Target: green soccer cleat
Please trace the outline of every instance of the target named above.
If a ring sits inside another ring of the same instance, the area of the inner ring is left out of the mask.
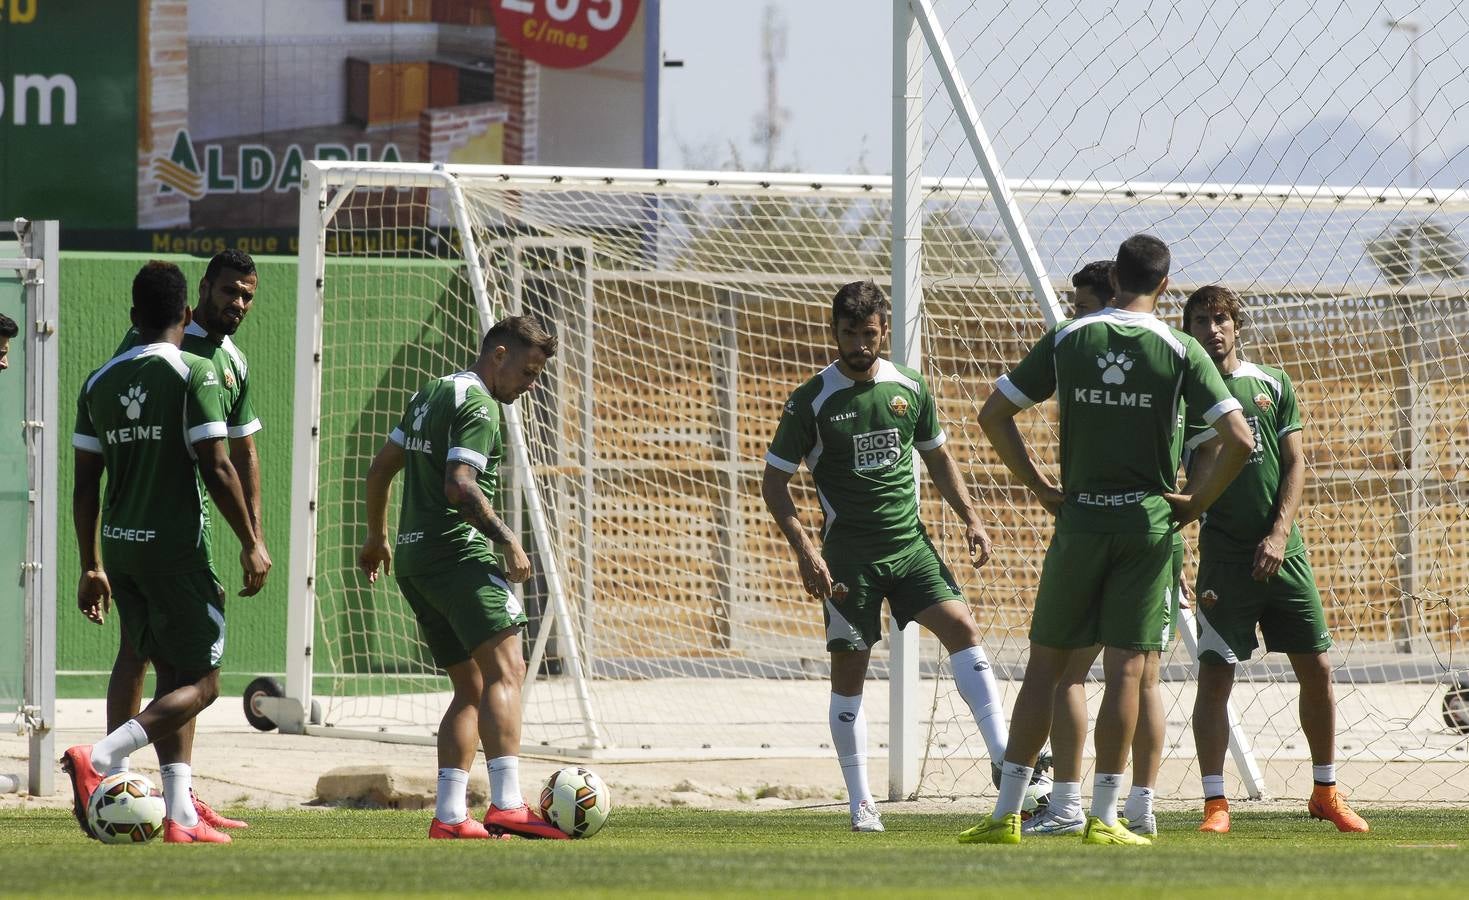
[[[1112,825],[1107,825],[1099,817],[1089,816],[1083,838],[1083,843],[1098,845],[1115,845],[1150,846],[1153,842],[1148,838],[1130,831],[1125,823],[1120,821]]]
[[[966,844],[1021,844],[1022,817],[1018,812],[996,818],[988,817],[978,825],[966,830],[959,835],[958,842]]]

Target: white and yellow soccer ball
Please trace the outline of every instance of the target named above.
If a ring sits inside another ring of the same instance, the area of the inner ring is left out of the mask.
[[[542,818],[573,838],[586,838],[595,835],[605,824],[611,812],[610,792],[602,779],[589,769],[573,766],[560,769],[549,777],[540,793],[539,811]]]
[[[116,844],[145,843],[162,832],[165,813],[165,800],[149,779],[139,773],[125,772],[104,777],[90,796],[87,812],[89,825],[98,839],[105,843]]]

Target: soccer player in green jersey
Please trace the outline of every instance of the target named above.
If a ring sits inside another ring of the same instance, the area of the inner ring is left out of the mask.
[[[0,373],[9,368],[8,357],[10,339],[16,337],[19,332],[18,326],[14,320],[4,314],[0,314]]]
[[[253,434],[262,428],[251,401],[249,374],[245,356],[232,338],[252,308],[258,288],[258,275],[252,258],[241,250],[222,250],[211,259],[198,286],[197,302],[183,337],[182,350],[210,361],[216,371],[225,409],[229,455],[240,480],[252,526],[260,539],[260,552],[268,559],[261,516],[259,464]],[[134,716],[141,706],[147,662],[137,654],[124,629],[108,684],[107,697],[107,727],[110,732]],[[215,828],[245,828],[247,823],[220,815],[196,796],[195,803],[199,817]],[[117,352],[121,353],[139,344],[139,330],[135,327],[127,332]],[[196,721],[190,720],[179,733],[186,746],[192,746]],[[107,774],[129,770],[130,760],[125,757],[117,759]]]
[[[359,565],[371,580],[396,563],[394,575],[437,665],[446,670],[454,691],[438,732],[437,808],[429,829],[429,838],[489,838],[507,835],[559,839],[567,835],[532,813],[519,788],[518,760],[521,732],[521,692],[526,667],[519,635],[528,618],[509,584],[525,582],[532,567],[514,532],[493,511],[503,450],[500,404],[511,404],[533,387],[558,341],[532,316],[509,316],[488,330],[472,368],[430,382],[413,395],[399,423],[373,461],[366,478],[368,534],[359,555]],[[490,777],[491,802],[482,824],[467,815],[466,788],[478,737],[483,745]],[[386,530],[387,495],[395,475],[406,468],[395,558]]]
[[[1004,758],[1005,718],[995,678],[979,641],[979,632],[952,573],[938,555],[919,517],[911,451],[917,449],[939,492],[964,523],[966,540],[976,568],[990,559],[990,541],[959,472],[946,448],[934,398],[921,374],[879,356],[889,331],[889,302],[876,285],[869,281],[846,284],[833,298],[831,326],[838,359],[793,392],[786,405],[767,455],[761,494],[795,553],[805,591],[823,603],[831,665],[830,728],[849,796],[852,829],[861,833],[884,830],[869,791],[866,773],[867,733],[861,697],[872,646],[881,638],[880,612],[884,597],[900,627],[916,621],[935,634],[948,651],[957,688],[969,706],[994,761]],[[816,548],[801,521],[788,484],[803,460],[812,474],[824,514],[821,549]]]
[[[1022,835],[1066,835],[1083,833],[1086,823],[1081,796],[1082,754],[1087,722],[1086,681],[1101,647],[1096,645],[1091,652],[1078,652],[1071,655],[1055,691],[1055,704],[1050,732],[1054,783],[1047,808],[1022,824]],[[1141,835],[1156,834],[1156,821],[1153,811],[1153,794],[1166,736],[1166,718],[1158,682],[1158,657],[1151,658],[1142,678],[1138,721],[1132,745],[1133,781],[1123,810],[1129,829]],[[1116,295],[1111,285],[1112,260],[1099,260],[1088,263],[1072,275],[1072,319],[1077,319],[1104,309]],[[1169,614],[1163,640],[1165,650],[1178,620],[1180,591],[1187,591],[1181,567],[1184,548],[1181,532],[1174,531],[1174,567],[1177,574],[1170,588]],[[1181,448],[1182,417],[1175,432]]]
[[[1084,840],[1096,844],[1147,845],[1150,841],[1118,824],[1116,806],[1138,715],[1140,686],[1148,666],[1161,649],[1170,586],[1174,581],[1172,532],[1213,501],[1243,464],[1250,445],[1247,424],[1208,357],[1194,339],[1161,323],[1152,311],[1166,286],[1170,259],[1167,245],[1150,235],[1135,235],[1120,245],[1110,280],[1116,294],[1109,309],[1053,326],[1010,374],[1001,377],[978,417],[982,428],[1009,470],[1056,516],[1056,529],[1045,558],[1030,633],[1030,654],[1011,729],[996,810],[988,819],[959,836],[964,843],[1018,843],[1021,839],[1021,797],[1051,724],[1055,689],[1072,656],[1102,644],[1105,688],[1095,736],[1097,774]],[[1054,485],[1036,466],[1014,421],[1017,414],[1055,394],[1059,404],[1061,486]],[[1181,493],[1174,493],[1177,468],[1174,440],[1179,402],[1200,411],[1223,445]]]
[[[1232,395],[1242,405],[1256,443],[1243,471],[1207,510],[1199,535],[1199,569],[1195,592],[1198,610],[1200,665],[1193,723],[1205,799],[1205,815],[1200,831],[1229,832],[1230,814],[1224,791],[1223,768],[1228,741],[1228,705],[1236,662],[1249,659],[1257,646],[1256,626],[1264,636],[1266,650],[1286,653],[1299,683],[1299,716],[1312,755],[1314,785],[1308,809],[1312,817],[1331,821],[1343,832],[1368,832],[1368,824],[1348,806],[1337,791],[1334,764],[1335,703],[1328,651],[1332,643],[1307,553],[1295,519],[1304,488],[1305,466],[1299,411],[1292,383],[1283,370],[1241,359],[1238,337],[1244,321],[1242,302],[1230,289],[1212,284],[1194,292],[1184,304],[1184,327],[1206,348]],[[1187,427],[1190,470],[1208,461],[1212,425],[1189,412]]]
[[[86,809],[92,790],[115,762],[152,742],[160,759],[167,816],[163,839],[180,843],[229,843],[231,838],[197,817],[191,787],[191,744],[184,739],[185,726],[219,696],[218,673],[225,644],[224,594],[212,569],[201,480],[240,542],[245,596],[260,591],[271,564],[251,523],[241,485],[226,449],[227,428],[217,371],[208,361],[178,349],[191,318],[183,274],[171,263],[149,262],[133,282],[132,320],[139,333],[138,345],[113,357],[89,376],[79,396],[75,435],[74,520],[81,560],[78,607],[98,623],[114,601],[138,656],[151,662],[157,674],[154,701],[93,745],[69,747],[61,760],[72,781],[75,815],[89,837]],[[99,498],[103,473],[107,474],[105,504]]]

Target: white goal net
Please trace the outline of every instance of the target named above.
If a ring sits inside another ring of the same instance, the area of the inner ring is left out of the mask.
[[[336,165],[326,168],[320,395],[320,477],[316,518],[316,684],[329,726],[429,735],[443,710],[444,690],[390,581],[370,587],[352,566],[364,529],[361,476],[410,394],[422,381],[469,365],[483,324],[455,228],[454,196],[462,196],[490,316],[533,310],[552,322],[563,343],[543,386],[520,402],[530,463],[550,528],[542,545],[522,518],[538,573],[557,573],[566,617],[551,630],[526,703],[526,743],[571,752],[597,744],[610,752],[828,754],[826,659],[819,609],[801,595],[791,556],[760,502],[761,461],[786,394],[829,361],[828,303],[839,284],[869,275],[884,283],[891,193],[884,178]],[[1395,285],[1380,275],[1366,246],[1406,216],[1404,199],[1390,192],[1290,191],[1239,186],[1223,193],[1171,185],[1013,186],[1049,270],[1065,273],[1136,231],[1153,230],[1172,244],[1177,277],[1162,316],[1176,320],[1180,297],[1196,285],[1223,280],[1248,299],[1250,352],[1293,373],[1305,419],[1311,475],[1301,517],[1336,638],[1343,764],[1401,799],[1444,799],[1466,775],[1465,741],[1439,718],[1444,684],[1465,650],[1457,619],[1469,578],[1460,490],[1469,461],[1464,394],[1469,307],[1457,280]],[[963,568],[962,531],[926,488],[923,514],[962,581],[1011,702],[1050,520],[1005,474],[974,422],[995,378],[1044,330],[1043,322],[997,231],[987,193],[967,183],[931,181],[925,193],[925,361],[955,453],[989,522],[997,558],[979,572]],[[989,761],[940,663],[943,652],[926,638],[922,645],[923,793],[987,792]],[[1307,761],[1288,670],[1270,659],[1243,667],[1235,706],[1276,791]],[[1165,662],[1172,761],[1190,762],[1191,659],[1178,647]],[[1037,413],[1021,421],[1040,459],[1056,458],[1051,418]],[[554,608],[543,576],[527,590],[534,639]],[[1438,202],[1434,221],[1454,230],[1469,216],[1469,196]],[[886,690],[868,689],[875,743],[885,734]],[[820,515],[806,476],[794,482],[809,522]],[[1191,768],[1159,793],[1196,791]],[[566,635],[578,638],[579,667],[568,663]],[[507,493],[500,507],[515,516],[522,495]],[[886,678],[885,648],[877,648],[873,674]]]

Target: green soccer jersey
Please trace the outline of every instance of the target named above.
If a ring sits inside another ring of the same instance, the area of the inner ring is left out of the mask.
[[[1268,535],[1276,513],[1281,471],[1280,443],[1286,436],[1302,428],[1293,385],[1283,370],[1242,361],[1236,369],[1224,377],[1227,388],[1241,405],[1253,433],[1255,447],[1244,468],[1205,514],[1200,533],[1200,553],[1224,560],[1252,560],[1259,542]],[[1217,434],[1208,421],[1189,415],[1187,422],[1186,448],[1190,452]],[[1285,549],[1286,558],[1306,552],[1304,542],[1294,522]]]
[[[1179,457],[1175,437],[1181,403],[1209,424],[1241,405],[1228,392],[1210,358],[1193,338],[1164,324],[1155,315],[1108,308],[1081,318],[1058,323],[1032,349],[1014,370],[997,381],[997,390],[1022,409],[1058,394],[1063,502],[1057,529],[1104,533],[1136,532],[1163,533],[1171,530],[1171,509],[1161,494],[1175,490]]]
[[[254,409],[249,386],[248,369],[245,356],[229,336],[223,336],[220,342],[213,341],[203,327],[193,320],[186,328],[181,348],[185,352],[209,360],[216,370],[223,396],[229,438],[241,438],[259,431],[262,426]],[[114,354],[121,353],[137,345],[137,329],[130,328]]]
[[[880,358],[874,379],[857,383],[843,374],[834,362],[791,394],[765,459],[769,465],[794,474],[803,460],[812,474],[824,514],[823,540],[828,549],[839,541],[842,549],[857,552],[871,560],[905,548],[923,531],[919,518],[911,450],[932,450],[946,441],[938,421],[935,401],[920,373]]]
[[[494,502],[503,450],[499,406],[476,374],[465,371],[437,379],[415,393],[390,439],[405,450],[405,478],[394,568],[396,575],[409,576],[431,574],[465,559],[498,562],[498,551],[448,503],[443,489],[448,462],[464,462],[478,471],[478,484],[487,498]]]
[[[156,576],[206,569],[210,567],[210,550],[206,532],[204,498],[198,482],[193,444],[227,436],[217,371],[209,362],[165,342],[134,347],[116,356],[89,376],[80,394],[73,443],[78,450],[102,455],[107,477],[101,525],[101,549],[105,568],[133,574]]]

